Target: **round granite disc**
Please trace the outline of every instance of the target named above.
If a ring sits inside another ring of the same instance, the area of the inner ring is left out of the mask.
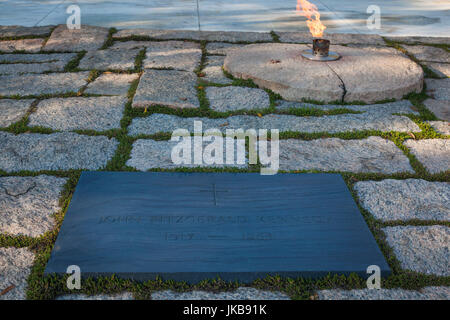
[[[400,99],[405,95],[411,92],[421,92],[423,84],[423,72],[420,66],[394,48],[380,47],[351,47],[332,45],[329,49],[339,54],[341,58],[335,61],[312,61],[301,56],[303,52],[311,49],[306,45],[294,44],[267,43],[269,44],[254,44],[235,49],[226,56],[223,68],[237,78],[252,79],[258,86],[269,89],[281,95],[284,99],[292,101],[300,101],[307,99],[329,102],[355,102],[360,101],[368,103],[389,99]]]

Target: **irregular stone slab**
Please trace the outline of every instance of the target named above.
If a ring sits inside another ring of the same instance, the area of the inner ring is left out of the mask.
[[[51,176],[42,175],[35,177],[0,177],[0,211],[3,213],[0,216],[0,232],[16,236],[21,235],[33,237],[38,237],[54,228],[55,222],[52,216],[60,210],[59,201],[60,192],[68,179],[63,178],[59,178]]]
[[[445,120],[450,121],[450,101],[445,101],[432,99],[428,99],[423,102],[427,109],[429,109],[437,118]]]
[[[399,172],[414,172],[410,165],[407,157],[397,148],[393,142],[377,137],[372,136],[365,139],[359,140],[344,140],[336,138],[322,139],[308,141],[292,139],[284,140],[280,140],[279,144],[280,156],[280,170],[290,171],[295,170],[310,170],[331,171],[354,172],[368,172],[392,174]]]
[[[206,96],[210,103],[210,108],[216,111],[222,112],[240,110],[245,109],[249,110],[254,109],[264,109],[269,107],[270,105],[269,95],[264,90],[252,88],[231,86],[227,87],[206,87]]]
[[[83,70],[90,70],[94,69],[99,70],[133,70],[135,65],[135,59],[139,52],[137,49],[133,50],[122,50],[109,49],[105,50],[91,51],[86,53],[86,54],[80,62],[79,68]]]
[[[320,300],[450,300],[450,288],[442,286],[443,287],[426,287],[418,291],[401,289],[364,289],[344,290],[340,289],[322,290],[317,292]]]
[[[199,291],[183,292],[176,292],[169,290],[153,292],[151,296],[152,300],[290,300],[289,296],[281,292],[269,291],[264,291],[249,287],[238,287],[235,291],[214,293],[216,292]]]
[[[439,77],[442,78],[449,78],[450,76],[450,64],[438,63],[425,62],[424,65],[425,65]]]
[[[0,64],[0,75],[22,74],[31,73],[37,73],[50,72],[63,71],[65,64],[57,62],[50,63],[43,63],[21,64]]]
[[[0,155],[0,169],[9,172],[13,172],[25,170],[33,171],[50,170],[60,170],[79,169],[96,170],[104,167],[113,156],[118,144],[116,139],[103,136],[89,136],[66,132],[64,133],[42,134],[27,133],[16,135],[5,132],[0,132],[0,147],[2,151]]]
[[[177,45],[175,41],[167,43],[161,42],[160,46],[154,45],[148,48],[144,62],[144,68],[166,68],[189,71],[194,71],[199,66],[202,56],[202,52],[200,48],[193,48],[190,46],[185,47],[183,42]]]
[[[196,85],[197,79],[196,75],[192,72],[173,70],[153,70],[147,69],[141,77],[133,102],[133,107],[144,107],[154,105],[164,105],[175,108],[195,108],[199,107],[199,103],[197,95]]]
[[[98,295],[91,295],[91,296],[83,294],[73,294],[60,296],[55,299],[56,300],[134,300],[133,294],[130,292],[123,292],[123,293],[111,295],[102,294]]]
[[[417,44],[445,44],[450,45],[450,38],[448,37],[432,37],[426,36],[428,37],[414,36],[388,36],[385,38],[391,41],[392,41],[410,44],[414,45]]]
[[[246,79],[251,79],[258,85],[280,94],[284,99],[292,101],[300,101],[307,99],[326,101],[344,101],[348,102],[361,101],[371,103],[387,99],[401,99],[406,93],[422,91],[423,72],[421,67],[392,48],[370,47],[353,47],[335,46],[334,50],[338,51],[342,56],[340,60],[324,63],[319,63],[307,60],[298,53],[309,48],[305,45],[285,44],[275,44],[250,45],[234,50],[227,55],[224,64],[224,69],[236,77]]]
[[[103,74],[90,83],[84,91],[84,93],[91,94],[114,95],[126,95],[130,87],[132,82],[139,78],[139,74],[127,74],[107,73],[103,73]]]
[[[32,100],[20,100],[4,99],[0,99],[0,127],[7,127],[23,118],[31,106]]]
[[[229,52],[237,48],[241,48],[245,45],[239,44],[235,44],[224,42],[211,42],[206,44],[206,49],[208,54],[215,55],[225,55]]]
[[[281,133],[286,131],[311,133],[318,132],[327,132],[332,133],[354,131],[371,130],[409,132],[417,132],[421,129],[411,120],[407,117],[393,114],[393,113],[418,114],[412,110],[410,101],[400,101],[398,102],[375,105],[358,106],[354,105],[337,106],[325,105],[321,106],[308,104],[282,103],[277,107],[283,110],[290,107],[314,108],[326,110],[343,107],[360,112],[362,114],[344,114],[316,117],[299,117],[294,115],[270,114],[261,117],[246,115],[241,115],[215,119],[194,117],[195,118],[185,118],[164,114],[155,114],[142,118],[134,118],[129,128],[132,135],[143,134],[152,134],[160,132],[171,132],[178,128],[185,128],[192,132],[194,120],[202,121],[204,129],[218,128],[222,133],[229,129],[278,129]]]
[[[194,164],[194,147],[191,148],[191,157],[192,163],[184,164],[175,164],[172,160],[171,155],[172,149],[180,142],[170,141],[157,141],[150,139],[139,139],[133,143],[133,147],[131,152],[131,156],[126,164],[138,170],[143,171],[158,168],[171,169],[183,167],[191,168],[200,167],[216,167],[220,168],[225,167],[230,167],[247,168],[247,164],[241,164],[237,163],[233,164],[215,164],[217,163],[209,164],[203,162],[200,164]],[[234,159],[246,158],[242,153],[237,154],[237,148],[235,144],[235,154]],[[226,143],[224,138],[223,162],[225,162],[226,150]],[[203,146],[203,150],[209,143],[204,141]]]
[[[450,169],[450,140],[446,139],[433,139],[417,140],[409,139],[403,143],[404,145],[409,148],[411,152],[425,167],[430,173],[437,173],[446,171]]]
[[[450,208],[448,205],[450,202],[450,184],[446,182],[431,182],[419,179],[412,179],[400,180],[389,179],[380,181],[365,181],[357,182],[354,187],[358,194],[362,206],[378,219],[384,221],[401,220],[405,221],[413,219],[445,221],[450,221]]]
[[[37,75],[32,74],[16,76],[0,76],[0,96],[10,96],[17,95],[24,96],[50,94],[59,94],[71,92],[76,92],[87,83],[87,79],[89,76],[89,72],[80,72],[76,73],[61,73]]]
[[[53,53],[51,54],[4,54],[0,55],[0,63],[34,63],[55,62],[59,62],[64,65],[66,64],[76,56],[76,53]]]
[[[16,25],[12,26],[0,26],[0,38],[5,37],[15,37],[36,36],[40,36],[44,37],[50,34],[50,33],[55,26],[41,26],[27,27]]]
[[[387,227],[382,229],[386,235],[387,244],[392,247],[395,255],[400,262],[402,268],[426,274],[432,274],[440,276],[449,276],[450,272],[448,265],[450,234],[450,229],[445,226],[436,225],[432,226],[401,226]]]
[[[326,39],[330,40],[332,45],[337,44],[353,44],[376,45],[387,45],[384,41],[381,36],[372,34],[345,34],[331,33],[324,36]],[[303,43],[312,44],[313,36],[308,32],[276,32],[281,42],[294,43]]]
[[[116,41],[113,46],[109,47],[112,49],[128,49],[126,50],[135,49],[141,49],[146,48],[148,52],[157,52],[161,53],[173,50],[188,49],[201,49],[200,44],[196,42],[186,41]]]
[[[221,31],[203,31],[177,30],[161,30],[139,29],[128,29],[126,30],[121,30],[113,35],[114,38],[124,38],[132,36],[145,36],[156,39],[165,39],[163,40],[178,39],[202,40],[213,41],[240,42],[271,42],[272,38],[269,33],[249,32]]]
[[[223,71],[223,67],[224,57],[222,56],[208,56],[207,59],[206,66],[204,67],[202,72],[206,75],[200,79],[212,83],[227,84],[232,83],[232,80],[226,77]]]
[[[428,95],[437,100],[446,101],[450,101],[450,78],[446,78],[448,79],[427,79],[425,80],[426,86],[426,90]]]
[[[431,125],[438,133],[445,135],[450,135],[450,123],[445,121],[427,121],[427,123]]]
[[[103,131],[121,128],[120,124],[127,99],[126,97],[74,97],[72,98],[56,98],[43,100],[37,105],[37,110],[30,115],[29,120],[29,126],[34,126],[47,127],[56,130],[66,131],[75,130],[88,130]]]
[[[7,53],[18,51],[35,52],[39,52],[45,40],[43,39],[21,39],[19,40],[12,40],[0,41],[0,52],[9,52]]]
[[[45,51],[84,51],[82,50],[90,51],[99,49],[104,43],[107,38],[109,31],[107,28],[98,27],[92,26],[82,25],[80,29],[69,30],[65,24],[63,25],[59,25],[52,33],[43,49]]]
[[[26,299],[27,280],[31,270],[35,256],[28,248],[18,248],[11,247],[7,248],[0,248],[0,274],[2,275],[0,278],[0,292],[12,285],[15,287],[4,295],[0,295],[0,300],[22,300]]]
[[[405,49],[417,59],[420,61],[437,62],[446,63],[450,63],[450,53],[444,49],[431,46],[425,46],[421,45],[415,46],[411,46],[403,45],[402,47]]]

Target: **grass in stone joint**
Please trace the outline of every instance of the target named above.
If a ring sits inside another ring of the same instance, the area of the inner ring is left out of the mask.
[[[80,51],[82,52],[78,52],[76,56],[70,61],[67,64],[64,68],[64,72],[75,72],[79,71],[78,66],[82,58],[85,56],[86,52],[87,51]]]
[[[108,35],[104,43],[100,49],[101,50],[107,49],[108,47],[112,46],[114,42],[113,35],[113,34],[117,33],[118,30],[115,28],[113,27],[109,29]]]

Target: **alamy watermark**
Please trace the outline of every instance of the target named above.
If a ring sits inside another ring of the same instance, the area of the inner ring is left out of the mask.
[[[377,5],[369,5],[366,11],[367,13],[368,14],[372,14],[367,18],[366,22],[368,30],[381,29],[381,10],[379,6]]]
[[[203,125],[202,121],[194,121],[194,130],[193,135],[186,129],[178,129],[173,131],[170,142],[179,142],[171,149],[171,159],[174,164],[182,166],[187,165],[244,165],[246,162],[246,156],[245,147],[247,138],[249,143],[248,164],[258,164],[258,158],[261,165],[260,173],[263,175],[272,175],[277,173],[279,168],[279,129],[270,129],[270,137],[268,137],[268,129],[256,129],[225,129],[225,139],[220,129],[216,128],[208,129],[203,134]]]
[[[66,13],[71,15],[66,19],[66,25],[68,29],[72,30],[77,29],[81,29],[81,10],[79,6],[77,5],[71,5],[67,7],[66,12]]]

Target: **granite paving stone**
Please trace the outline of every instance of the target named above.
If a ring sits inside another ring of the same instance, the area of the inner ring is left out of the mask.
[[[133,102],[133,107],[145,107],[153,105],[163,105],[175,108],[195,108],[199,107],[199,103],[196,90],[197,78],[194,72],[171,70],[158,70],[146,69],[140,80]]]
[[[392,41],[409,44],[413,45],[420,44],[445,44],[450,45],[450,38],[448,37],[436,37],[408,36],[386,36],[386,39]]]
[[[22,100],[4,99],[0,99],[0,127],[7,127],[16,122],[17,122],[23,118],[31,106],[32,100]]]
[[[60,210],[59,201],[60,192],[68,179],[63,178],[59,178],[52,176],[43,175],[35,177],[0,177],[0,210],[2,213],[0,216],[0,232],[16,236],[38,237],[51,230],[55,225],[55,219],[51,216]]]
[[[82,50],[90,51],[99,49],[104,43],[107,38],[109,31],[107,28],[83,25],[82,25],[80,29],[69,30],[65,24],[63,25],[59,25],[52,33],[43,49],[45,51],[84,51]]]
[[[450,300],[450,288],[444,286],[440,287],[434,286],[436,287],[426,287],[420,290],[408,290],[399,288],[391,289],[361,289],[345,290],[339,289],[321,290],[317,292],[320,300]]]
[[[233,86],[229,86],[225,87],[206,87],[206,96],[210,103],[210,108],[216,111],[222,112],[240,110],[263,109],[268,108],[270,105],[269,95],[264,90],[253,88]]]
[[[450,63],[450,53],[444,49],[431,46],[426,46],[420,45],[414,46],[402,45],[402,47],[415,57],[417,60],[422,61],[433,62]]]
[[[43,39],[21,39],[19,40],[6,40],[0,41],[0,52],[5,52],[9,53],[17,51],[35,52],[39,52],[45,40]]]
[[[377,35],[363,34],[349,34],[329,33],[331,34],[326,34],[325,38],[330,40],[332,44],[342,44],[346,45],[351,44],[378,45],[384,46],[386,44],[381,36]],[[281,42],[292,43],[304,43],[311,44],[313,39],[312,35],[308,32],[276,32]]]
[[[189,41],[170,40],[168,41],[116,41],[109,49],[141,49],[146,48],[146,52],[157,52],[161,53],[173,50],[192,49],[201,49],[200,43]]]
[[[436,225],[432,226],[396,226],[383,228],[388,245],[392,247],[395,255],[400,262],[401,268],[430,275],[446,276],[450,276],[449,261],[448,259],[450,252],[449,244],[450,240],[450,230],[447,226]]]
[[[114,95],[126,95],[130,87],[132,82],[139,78],[139,74],[124,74],[110,73],[106,72],[101,75],[92,82],[88,84],[87,88],[84,91],[84,93],[89,94]]]
[[[401,180],[387,179],[380,181],[361,181],[356,183],[354,187],[357,192],[362,207],[370,212],[374,217],[383,221],[407,220],[416,219],[423,220],[450,221],[450,183],[446,182],[431,182],[420,179],[411,179]]]
[[[56,297],[56,300],[134,300],[133,294],[130,292],[123,292],[123,293],[107,295],[106,294],[92,295],[78,294],[74,294],[64,295]]]
[[[446,78],[448,79],[427,79],[425,80],[426,86],[426,90],[428,95],[437,100],[446,101],[450,101],[450,78]]]
[[[450,139],[433,139],[417,140],[409,139],[403,143],[404,145],[409,148],[411,152],[425,167],[430,173],[437,173],[446,171],[450,170]]]
[[[425,121],[429,124],[439,133],[445,135],[450,135],[450,123],[446,121]]]
[[[178,49],[174,48],[163,49],[159,50],[154,48],[149,48],[146,53],[146,58],[143,64],[144,68],[171,69],[190,71],[194,71],[199,65],[201,60],[202,54],[201,49],[197,48],[182,48]]]
[[[206,50],[208,54],[213,55],[225,55],[233,50],[237,48],[240,48],[244,46],[244,44],[236,44],[224,42],[210,42],[206,44]]]
[[[280,170],[290,171],[295,170],[343,171],[344,172],[367,172],[391,174],[401,172],[414,172],[409,163],[408,159],[401,150],[397,148],[393,142],[379,137],[372,136],[365,139],[357,140],[344,140],[336,138],[321,139],[308,141],[292,139],[280,140],[279,144],[280,160]]]
[[[274,291],[265,291],[247,287],[238,287],[235,291],[214,293],[216,292],[199,291],[183,292],[176,292],[169,290],[152,292],[152,300],[290,300],[289,296],[283,293]]]
[[[65,64],[58,62],[51,62],[49,63],[45,62],[45,63],[17,64],[0,64],[0,75],[11,75],[18,74],[37,73],[52,72],[63,71]]]
[[[93,136],[81,135],[74,133],[65,132],[49,134],[27,133],[16,135],[5,132],[0,132],[0,148],[2,151],[0,154],[0,169],[9,172],[15,172],[24,170],[31,171],[54,170],[84,169],[89,170],[96,170],[104,167],[113,156],[118,144],[116,139],[103,136]]]
[[[76,53],[60,53],[42,54],[36,53],[38,54],[24,54],[17,53],[13,54],[4,54],[0,55],[0,63],[33,63],[56,62],[60,62],[65,65],[71,60],[76,57]]]
[[[79,72],[75,73],[65,73],[43,74],[42,75],[34,74],[15,76],[10,75],[6,76],[0,76],[0,96],[10,96],[17,95],[21,96],[51,94],[59,94],[71,92],[76,92],[87,83],[87,79],[89,76],[89,72]]]
[[[172,141],[158,141],[150,139],[139,139],[133,143],[133,147],[130,158],[126,164],[138,170],[143,171],[158,168],[171,169],[183,167],[191,168],[200,167],[233,167],[246,168],[248,164],[242,164],[236,163],[232,164],[220,163],[213,163],[209,164],[205,162],[198,164],[193,163],[194,161],[194,149],[191,144],[191,159],[190,163],[183,163],[177,164],[172,161],[172,149],[180,142]],[[237,147],[235,143],[235,159],[245,158],[245,155],[237,154]],[[226,143],[224,139],[224,148],[222,162],[225,162],[226,151],[225,150]],[[203,152],[206,146],[212,142],[203,142]]]
[[[443,78],[449,78],[450,76],[450,64],[441,63],[425,62],[426,63],[422,63],[426,66],[438,76],[438,77]]]
[[[16,25],[11,25],[13,26],[0,26],[0,38],[3,37],[18,37],[33,36],[37,37],[39,36],[44,37],[50,34],[50,33],[55,26],[47,25],[49,26],[40,26],[28,27]]]
[[[66,131],[75,130],[88,130],[103,131],[121,128],[120,124],[127,99],[126,97],[74,97],[70,98],[54,98],[41,101],[37,106],[37,110],[30,115],[29,120],[29,126],[47,127],[56,130]]]
[[[444,100],[426,99],[423,103],[427,109],[431,111],[434,115],[440,119],[450,121],[450,100]]]
[[[225,84],[229,84],[233,81],[224,75],[223,68],[224,56],[208,56],[207,59],[206,64],[202,71],[206,75],[200,79],[211,83]]]
[[[0,300],[22,300],[26,299],[27,280],[31,270],[35,256],[28,248],[19,248],[10,247],[6,248],[0,248],[0,292],[12,286],[14,286],[10,291],[3,295],[0,295]]]
[[[139,52],[138,49],[131,50],[127,50],[107,49],[108,50],[89,51],[82,59],[79,64],[79,68],[83,70],[90,70],[94,69],[99,70],[123,70],[121,71],[133,70],[135,65],[135,59]]]

